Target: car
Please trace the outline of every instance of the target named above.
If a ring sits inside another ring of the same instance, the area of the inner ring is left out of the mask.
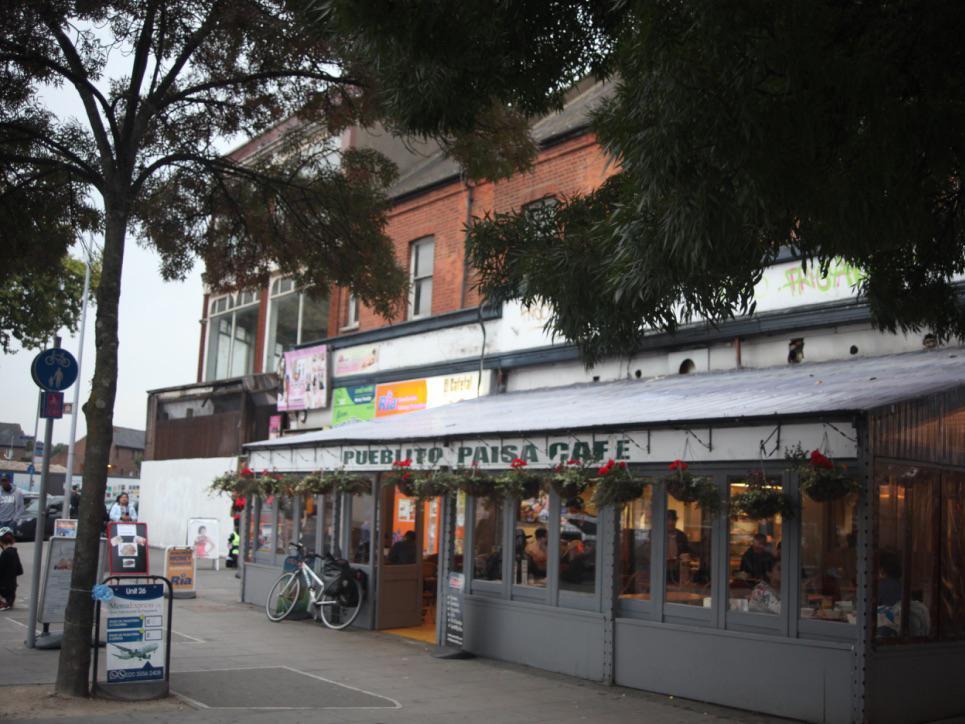
[[[37,514],[39,506],[39,496],[35,494],[26,494],[24,498],[25,511],[23,517],[15,524],[14,535],[17,541],[30,541],[35,540]],[[46,509],[44,536],[44,541],[52,535],[55,520],[62,517],[63,501],[63,496],[48,495]]]

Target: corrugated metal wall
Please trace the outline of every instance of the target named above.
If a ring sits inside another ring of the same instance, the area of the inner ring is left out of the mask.
[[[879,408],[870,414],[870,429],[871,443],[874,456],[944,465],[965,466],[965,387]]]

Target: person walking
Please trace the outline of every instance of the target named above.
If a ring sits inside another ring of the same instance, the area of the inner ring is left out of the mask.
[[[12,609],[15,600],[17,585],[17,578],[24,573],[15,544],[15,540],[12,530],[8,527],[0,527],[0,611]]]
[[[137,522],[137,511],[134,505],[129,502],[129,496],[125,493],[120,493],[109,511],[109,519],[114,522]]]
[[[0,527],[14,529],[17,523],[24,516],[24,499],[22,491],[14,486],[10,475],[5,473],[0,478]]]

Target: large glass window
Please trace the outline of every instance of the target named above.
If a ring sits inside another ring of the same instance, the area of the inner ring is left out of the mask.
[[[548,547],[549,495],[543,490],[536,497],[520,500],[516,504],[513,582],[518,585],[545,587],[546,583],[548,555]]]
[[[623,599],[649,600],[651,596],[651,548],[653,524],[653,493],[651,485],[647,485],[641,497],[623,505],[620,514],[619,544],[618,553],[619,596]]]
[[[235,376],[241,376],[253,373],[254,351],[258,320],[258,297],[256,292],[248,291],[223,296],[212,300],[209,305],[207,354],[206,361],[206,379],[210,381]]]
[[[274,528],[275,506],[275,496],[271,496],[261,499],[260,505],[257,509],[256,543],[255,548],[256,553],[271,553],[272,549],[272,539]]]
[[[939,623],[942,639],[959,639],[965,637],[965,527],[962,523],[965,519],[965,474],[958,472],[947,472],[942,474],[941,537],[941,599]]]
[[[373,527],[372,522],[372,494],[365,494],[351,497],[350,543],[351,561],[358,564],[368,564],[370,560]]]
[[[728,567],[729,577],[729,610],[774,615],[781,612],[781,562],[782,520],[779,514],[767,518],[757,519],[741,514],[732,517],[730,526]],[[732,480],[729,485],[731,499],[748,491],[748,483],[743,480]],[[770,479],[768,483],[771,490],[781,490],[780,480]]]
[[[335,495],[322,497],[322,550],[332,554],[337,557],[341,557],[341,552],[336,550],[335,541],[334,518],[334,511],[335,503],[337,499]]]
[[[269,369],[276,370],[284,351],[300,344],[327,337],[328,299],[326,295],[307,290],[298,291],[292,278],[280,278],[274,280],[271,287],[271,298],[267,332],[268,336]]]
[[[594,486],[590,486],[580,495],[561,501],[559,590],[586,593],[595,593],[598,520],[598,511],[592,501]]]
[[[855,609],[857,585],[857,495],[851,495],[832,501],[818,503],[806,495],[801,495],[801,544],[800,549],[801,571],[801,617],[851,623],[855,623]]]
[[[304,546],[306,551],[317,552],[318,512],[317,498],[313,495],[305,495],[301,501],[301,511],[299,531],[299,542]]]
[[[454,536],[454,543],[452,567],[452,571],[464,573],[465,543],[466,507],[466,493],[462,491],[457,491],[456,496]]]
[[[385,539],[383,543],[383,560],[386,565],[412,565],[418,561],[418,545],[416,528],[418,499],[402,494],[395,486],[383,488],[383,502]]]
[[[937,471],[919,467],[887,466],[879,478],[877,576],[877,638],[884,640],[919,640],[935,637],[938,590],[940,516],[939,511],[940,477]]]
[[[683,503],[668,495],[666,521],[667,540],[665,546],[666,568],[666,603],[710,608],[711,604],[712,574],[712,515],[702,509],[695,503]]]
[[[295,499],[290,497],[281,497],[277,499],[278,501],[278,524],[275,547],[275,553],[282,555],[288,555],[290,546],[293,540],[294,528],[294,509]]]
[[[480,497],[475,500],[474,526],[473,530],[474,578],[481,580],[502,581],[502,562],[503,500]]]
[[[414,319],[432,315],[432,296],[434,261],[434,239],[430,237],[412,243],[410,270],[410,318]]]

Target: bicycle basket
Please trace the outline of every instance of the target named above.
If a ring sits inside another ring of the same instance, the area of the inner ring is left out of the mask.
[[[323,577],[328,578],[333,578],[342,575],[348,567],[347,561],[341,559],[327,558],[323,564]]]

